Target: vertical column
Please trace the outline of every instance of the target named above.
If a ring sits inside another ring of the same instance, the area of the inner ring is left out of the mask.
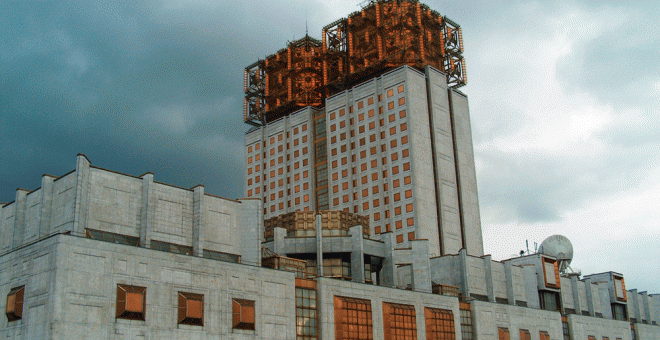
[[[644,314],[642,320],[646,320],[651,325],[653,320],[650,308],[652,305],[649,300],[649,297],[647,291],[640,293],[643,307],[644,307]]]
[[[420,239],[410,241],[412,252],[412,282],[413,290],[428,293],[432,293],[430,269],[430,262],[428,254],[428,240],[418,240]]]
[[[351,263],[351,274],[353,282],[357,282],[364,283],[364,252],[363,229],[362,225],[357,225],[350,228],[351,240],[352,240]]]
[[[263,231],[264,217],[261,200],[255,199],[240,199],[241,207],[241,215],[239,228],[243,231],[240,233],[241,237],[241,257],[242,263],[250,264],[257,266],[261,266],[261,244],[263,240]]]
[[[465,248],[459,249],[459,263],[461,278],[461,292],[463,293],[464,297],[469,298],[470,294],[468,278],[467,267],[467,252]]]
[[[458,189],[459,206],[461,219],[462,239],[464,246],[470,255],[479,256],[483,254],[483,244],[477,188],[476,172],[472,139],[470,118],[467,97],[456,90],[450,89],[449,96],[454,144],[455,161]]]
[[[285,228],[279,227],[275,227],[274,230],[274,236],[273,241],[274,247],[273,251],[279,255],[286,256],[286,251],[285,238],[287,234],[287,232]]]
[[[194,256],[202,257],[204,245],[203,243],[204,237],[204,229],[206,225],[204,198],[204,185],[198,185],[193,188],[193,210],[192,233],[192,244]]]
[[[317,250],[316,257],[317,255],[317,268],[319,277],[323,277],[323,253],[322,230],[322,214],[316,214],[315,219]]]
[[[140,245],[147,248],[150,248],[150,241],[154,223],[155,205],[152,203],[153,199],[153,173],[148,172],[141,176],[142,182],[141,208],[140,211]]]
[[[38,235],[40,239],[50,234],[50,224],[52,208],[52,199],[55,176],[48,175],[43,175],[41,188],[42,194],[41,209],[40,213],[41,215]]]
[[[492,302],[496,301],[494,293],[494,289],[492,271],[492,255],[486,255],[482,257],[484,264],[485,277],[487,292],[488,300]]]
[[[587,309],[589,313],[590,316],[595,316],[595,309],[593,301],[594,297],[593,296],[593,289],[595,288],[592,283],[591,278],[584,278],[586,297],[587,305]]]
[[[87,211],[88,213],[87,207],[89,199],[90,173],[90,162],[84,154],[78,154],[76,168],[76,190],[74,214],[73,234],[79,236],[83,236],[86,225]]]
[[[510,305],[515,305],[516,303],[514,287],[512,265],[511,261],[504,262],[505,280],[507,298]],[[522,282],[517,282],[517,284],[522,284]]]
[[[639,299],[638,291],[637,289],[634,289],[627,291],[627,296],[628,300],[632,299],[632,303],[633,311],[629,317],[630,318],[635,318],[637,323],[641,323],[642,319],[642,316],[640,312]]]
[[[583,306],[581,306],[580,301],[579,295],[580,293],[578,286],[578,282],[579,282],[577,274],[572,276],[570,276],[571,289],[572,291],[574,307],[575,310],[577,315],[581,315]]]
[[[12,248],[20,247],[23,243],[24,232],[25,226],[25,220],[27,195],[29,192],[29,190],[19,188],[16,191],[16,196],[15,203],[16,205],[14,219],[15,217],[13,236],[13,244]]]
[[[386,256],[383,260],[382,267],[383,265],[382,274],[382,285],[389,287],[398,287],[398,278],[396,275],[396,265],[394,259],[394,237],[392,232],[387,232],[382,234],[381,235],[381,239],[384,243],[385,253],[386,251]]]

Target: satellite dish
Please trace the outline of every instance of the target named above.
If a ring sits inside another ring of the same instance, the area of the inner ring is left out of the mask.
[[[552,235],[544,240],[540,246],[538,252],[539,253],[553,257],[558,260],[559,269],[562,274],[566,272],[566,270],[569,266],[572,260],[573,254],[573,248],[571,243],[568,238],[562,235]]]

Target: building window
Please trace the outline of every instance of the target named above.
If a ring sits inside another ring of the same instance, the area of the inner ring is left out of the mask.
[[[510,334],[508,328],[499,327],[498,330],[498,339],[501,340],[510,340]]]
[[[445,310],[426,307],[425,310],[426,334],[426,339],[447,340],[455,340],[455,335],[454,318],[451,310]]]
[[[611,304],[612,313],[613,317],[615,320],[626,321],[628,320],[626,306],[622,304],[614,303]]]
[[[239,263],[240,263],[240,257],[241,256],[232,254],[219,252],[208,250],[203,250],[203,257],[205,258],[217,260],[226,262]]]
[[[558,295],[558,293],[549,291],[540,291],[539,294],[540,295],[541,309],[552,311],[559,311],[560,309]]]
[[[624,277],[613,275],[614,287],[615,292],[615,296],[618,301],[627,301],[625,286],[623,278]]]
[[[317,314],[316,282],[312,280],[304,280],[296,278],[296,330],[297,340],[306,340],[317,339],[318,334],[317,331],[317,321],[318,323]]]
[[[416,318],[414,306],[392,303],[383,302],[384,340],[412,340],[417,338],[416,329]]]
[[[232,301],[232,328],[236,329],[255,330],[255,312],[254,301],[250,300],[241,299],[234,298]]]
[[[373,327],[371,303],[370,300],[336,296],[334,298],[335,322],[335,335],[336,339],[348,339],[373,340]]]
[[[146,298],[146,288],[144,287],[118,284],[117,289],[116,314],[116,318],[121,319],[141,320],[145,320]]]
[[[567,321],[563,321],[562,323],[563,337],[564,340],[571,340],[569,325]]]
[[[192,247],[185,246],[168,243],[159,241],[151,240],[151,249],[178,254],[187,255],[192,255]]]
[[[459,303],[460,313],[460,319],[462,339],[465,340],[474,340],[475,338],[474,333],[472,315],[471,317],[470,303]]]
[[[545,286],[555,288],[560,288],[560,284],[558,267],[558,263],[556,260],[544,257],[542,257],[543,269],[545,281]]]
[[[520,337],[520,340],[531,340],[531,334],[529,331],[529,330],[524,329],[520,329],[519,333]]]
[[[546,331],[541,331],[540,330],[539,335],[540,340],[550,340],[550,337],[548,332]]]
[[[127,245],[135,246],[139,246],[139,237],[134,237],[101,231],[89,229],[86,229],[85,237],[101,241],[120,244]]]
[[[22,319],[23,312],[24,298],[25,286],[22,286],[11,289],[7,296],[6,305],[6,315],[9,322],[18,320]]]
[[[328,257],[332,256],[332,258],[326,258],[326,255],[324,255],[323,264],[323,277],[331,277],[344,279],[351,280],[351,271],[350,254],[343,254],[335,255],[327,254]]]
[[[589,335],[588,338],[588,340],[597,340],[595,336],[591,335]]]
[[[178,294],[178,323],[181,324],[196,325],[203,326],[204,322],[204,296],[200,294],[180,292]]]

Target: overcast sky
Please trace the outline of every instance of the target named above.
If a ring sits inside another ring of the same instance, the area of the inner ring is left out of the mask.
[[[462,25],[469,84],[460,90],[469,95],[485,248],[497,260],[505,259],[525,248],[525,240],[539,243],[552,234],[565,234],[572,242],[576,253],[572,265],[586,274],[612,270],[624,274],[627,287],[660,294],[660,16],[656,1],[549,1],[545,2],[491,1],[458,2],[429,0],[424,3]],[[243,136],[248,127],[242,123],[243,67],[286,46],[286,42],[304,36],[306,20],[312,37],[321,38],[321,27],[358,9],[359,0],[234,1],[216,0],[104,1],[26,1],[0,1],[0,202],[14,201],[16,188],[37,189],[44,173],[60,176],[74,168],[76,154],[85,153],[93,165],[133,175],[152,171],[157,181],[188,187],[204,183],[206,192],[230,198],[243,197]]]

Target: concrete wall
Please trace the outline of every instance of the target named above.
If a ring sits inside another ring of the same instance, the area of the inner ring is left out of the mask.
[[[29,316],[20,322],[29,325],[28,339],[212,339],[295,339],[295,295],[293,273],[149,250],[143,248],[119,245],[71,236],[60,235],[25,249],[36,254],[33,258],[20,260],[31,275],[11,285],[26,284],[26,308],[24,313]],[[126,284],[146,287],[146,321],[139,321],[115,318],[117,284]],[[178,304],[177,295],[178,291],[204,294],[204,326],[177,325],[176,316]],[[232,298],[255,300],[256,331],[236,330],[231,328]],[[19,335],[21,325],[3,330],[9,339],[24,339]],[[8,291],[9,285],[3,284],[1,288]],[[15,252],[10,256],[15,258],[21,253]],[[40,333],[36,338],[29,334]]]
[[[417,339],[421,340],[426,339],[426,331],[424,315],[424,308],[428,307],[449,310],[453,313],[457,340],[461,339],[459,306],[458,305],[458,298],[432,294],[428,294],[368,285],[362,285],[349,282],[324,278],[319,278],[318,283],[319,308],[320,324],[323,330],[320,339],[335,340],[334,296],[339,296],[366,299],[371,301],[373,327],[373,339],[384,339],[383,316],[382,310],[383,302],[388,302],[411,305],[415,305],[415,311],[417,327]]]
[[[586,339],[590,335],[594,336],[598,339],[602,339],[604,337],[608,337],[612,340],[619,338],[623,340],[630,340],[631,338],[630,324],[624,321],[620,321],[577,315],[568,315],[567,317],[572,339]]]
[[[563,339],[561,319],[561,313],[509,305],[476,301],[471,301],[471,309],[473,314],[475,326],[476,339],[498,339],[498,327],[503,327],[508,328],[512,339],[519,339],[519,330],[524,329],[529,330],[533,339],[539,339],[539,332],[544,331],[548,332],[551,339]]]
[[[0,234],[2,238],[0,251],[5,252],[58,233],[67,232],[77,236],[85,236],[85,229],[91,229],[140,238],[140,246],[149,247],[152,239],[175,244],[192,247],[195,255],[201,256],[204,249],[240,255],[253,264],[260,264],[260,243],[263,236],[263,223],[261,202],[252,198],[239,201],[225,199],[205,194],[202,186],[186,189],[155,182],[151,173],[138,177],[117,173],[109,170],[93,167],[84,155],[78,155],[75,171],[59,178],[47,175],[42,178],[42,187],[32,191],[18,189],[16,201],[0,208]]]

